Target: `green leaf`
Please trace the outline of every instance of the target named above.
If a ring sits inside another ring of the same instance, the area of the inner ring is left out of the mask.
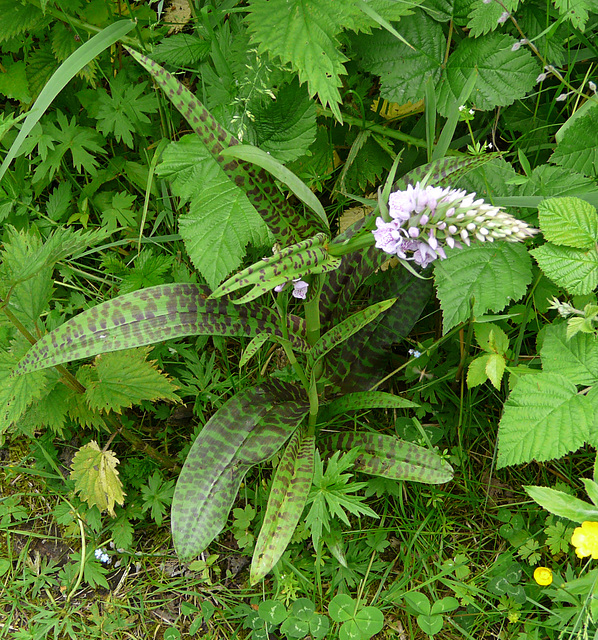
[[[356,602],[349,596],[345,594],[339,594],[333,597],[328,606],[328,612],[333,621],[339,623],[347,621],[352,619],[356,608]]]
[[[384,623],[384,615],[378,608],[371,606],[366,606],[357,611],[354,618],[355,623],[360,632],[363,639],[367,639],[378,633],[383,629]]]
[[[323,444],[328,451],[350,451],[358,448],[360,454],[355,463],[355,469],[372,475],[376,475],[396,480],[406,480],[432,484],[439,484],[447,482],[453,478],[453,468],[435,452],[411,443],[406,442],[392,436],[365,432],[354,432],[352,433],[338,433],[326,439]]]
[[[307,82],[310,96],[317,93],[324,106],[330,106],[337,118],[341,120],[339,108],[341,97],[338,89],[341,85],[340,76],[346,73],[344,63],[348,58],[341,52],[338,34],[346,27],[351,27],[360,12],[353,2],[346,0],[337,0],[332,12],[328,0],[251,0],[247,20],[249,32],[257,43],[260,54],[269,53],[273,58],[278,56],[283,64],[290,64],[292,69],[298,72],[300,83]]]
[[[360,411],[375,408],[415,408],[419,406],[418,404],[401,397],[389,393],[369,391],[371,392],[361,392],[351,393],[335,399],[322,408],[322,415],[326,421],[333,417],[351,411]]]
[[[60,168],[61,162],[67,153],[71,156],[73,166],[79,171],[84,170],[91,174],[95,174],[99,163],[92,153],[101,154],[107,153],[102,146],[103,138],[93,129],[77,124],[75,116],[69,122],[67,117],[59,110],[56,115],[58,127],[51,123],[44,123],[43,128],[44,132],[50,139],[59,144],[53,144],[45,159],[38,165],[33,177],[33,184],[45,179],[50,180]]]
[[[287,611],[285,606],[281,602],[274,600],[265,600],[260,603],[258,609],[258,614],[262,620],[272,625],[280,625],[287,617]]]
[[[11,57],[2,59],[3,65],[6,71],[0,72],[0,93],[5,95],[8,98],[17,100],[28,104],[32,98],[29,91],[25,62],[21,61],[14,62]]]
[[[406,592],[403,596],[407,604],[416,614],[427,615],[429,614],[431,609],[430,602],[427,596],[420,592],[415,591],[413,592]]]
[[[30,111],[17,137],[10,148],[0,167],[0,181],[14,158],[18,153],[24,141],[54,99],[72,78],[90,61],[134,28],[135,23],[129,20],[122,20],[108,26],[83,45],[66,60],[56,71],[44,87]],[[1,0],[4,4],[8,3],[13,11],[17,5],[11,0]],[[2,25],[6,25],[11,22],[5,20]],[[8,12],[4,11],[2,15],[6,16]],[[13,29],[16,23],[12,23]],[[27,7],[33,8],[31,4]]]
[[[36,372],[16,377],[11,375],[17,361],[17,357],[13,352],[0,351],[0,438],[16,422],[24,415],[30,405],[36,400],[42,397],[48,391],[48,377],[47,372]]]
[[[504,356],[499,354],[489,354],[485,369],[487,376],[495,388],[499,390],[501,386],[502,377],[506,366],[506,362]]]
[[[250,581],[252,585],[262,579],[276,564],[284,552],[293,534],[303,512],[311,487],[314,465],[315,437],[304,435],[297,431],[292,437],[278,465],[273,479],[264,521],[255,547],[251,569]]]
[[[335,347],[357,332],[375,319],[381,313],[387,310],[396,302],[396,298],[392,298],[375,304],[355,313],[331,329],[322,336],[312,348],[309,353],[307,363],[308,369],[312,369],[321,358]]]
[[[306,154],[309,148],[316,139],[316,105],[309,97],[305,88],[300,86],[297,80],[285,85],[279,90],[275,101],[271,100],[262,102],[253,114],[254,118],[251,125],[257,139],[256,146],[271,154],[281,162],[286,164]]]
[[[255,302],[241,307],[224,298],[217,300],[206,299],[210,291],[206,286],[187,284],[167,284],[140,290],[106,302],[80,314],[43,337],[29,350],[16,369],[16,373],[20,374],[104,353],[146,345],[177,337],[202,334],[252,337],[266,329],[282,337],[278,315],[273,311]],[[289,338],[294,346],[303,352],[309,348],[306,343],[299,335],[303,329],[302,320],[291,316],[289,328]]]
[[[538,209],[540,226],[542,232],[547,240],[557,245],[563,245],[580,249],[589,249],[595,246],[598,241],[598,217],[595,207],[578,198],[550,198],[541,202]]]
[[[496,2],[485,3],[481,2],[477,2],[472,5],[473,7],[469,15],[469,20],[467,27],[470,31],[469,35],[475,38],[494,30],[502,25],[498,20],[504,11],[512,13],[516,10],[520,0],[506,0],[500,4]]]
[[[499,425],[499,439],[498,468],[534,460],[541,461],[557,458],[577,449],[587,441],[594,421],[592,401],[586,396],[578,395],[575,385],[563,376],[556,373],[543,372],[537,375],[521,377],[504,406],[504,412]]]
[[[440,632],[443,626],[443,619],[441,615],[418,615],[417,620],[418,625],[422,630],[422,631],[430,636],[432,636]]]
[[[490,244],[478,244],[465,249],[447,251],[447,259],[435,262],[435,281],[443,313],[443,333],[470,317],[470,301],[473,297],[473,312],[476,317],[490,311],[499,312],[510,302],[515,301],[523,296],[532,277],[531,262],[524,246],[518,244],[503,242]]]
[[[546,327],[541,351],[542,365],[544,371],[560,374],[576,385],[593,385],[598,383],[598,343],[595,334],[579,333],[575,334],[571,339],[567,339],[567,323],[563,323],[550,325]]]
[[[598,506],[598,483],[591,479],[587,478],[581,478],[585,489],[588,496],[595,506]]]
[[[320,217],[325,227],[328,228],[328,220],[325,212],[323,206],[311,190],[293,173],[268,153],[256,147],[248,145],[238,145],[222,150],[223,157],[231,157],[247,161],[264,169],[270,173],[289,188],[293,194]]]
[[[209,40],[201,39],[194,35],[182,33],[177,33],[161,40],[152,50],[151,54],[153,59],[157,61],[179,67],[190,66],[198,61],[206,58],[210,51],[210,44]]]
[[[75,481],[75,491],[88,503],[90,507],[97,506],[100,511],[107,510],[114,518],[114,503],[123,504],[125,495],[122,490],[122,484],[119,478],[119,474],[116,468],[118,460],[112,451],[102,451],[94,440],[78,449],[73,459],[70,478]]]
[[[421,10],[416,10],[414,15],[400,19],[400,31],[411,47],[398,40],[387,31],[377,30],[370,36],[355,38],[354,46],[360,65],[363,69],[380,77],[381,81],[380,95],[390,102],[401,104],[408,102],[416,102],[424,97],[426,83],[431,78],[436,85],[440,77],[446,46],[446,41],[441,25]]]
[[[173,193],[190,203],[189,212],[179,217],[179,228],[191,260],[213,289],[232,271],[239,265],[245,253],[247,243],[260,244],[266,240],[267,234],[265,226],[244,192],[231,181],[196,135],[187,135],[177,142],[170,144],[164,152],[162,161],[156,169],[156,174],[171,180]]]
[[[86,387],[85,398],[90,408],[95,411],[106,412],[114,411],[120,413],[123,408],[128,408],[144,400],[153,401],[161,399],[177,402],[181,399],[173,392],[177,387],[154,366],[156,362],[146,361],[150,348],[141,347],[136,349],[132,349],[99,355],[93,365],[82,366],[77,373],[77,379]]]
[[[176,486],[172,510],[172,528],[174,544],[178,555],[184,562],[204,550],[223,528],[243,478],[249,468],[270,458],[290,437],[309,410],[309,404],[300,394],[287,384],[280,385],[273,383],[246,389],[227,401],[209,420],[191,447]]]
[[[558,246],[548,243],[536,249],[530,251],[544,273],[557,284],[563,287],[572,295],[585,295],[591,293],[598,285],[598,251],[594,248],[586,250]]]
[[[524,486],[526,493],[541,506],[550,512],[560,517],[566,518],[574,522],[581,523],[585,521],[598,521],[598,508],[586,502],[580,500],[569,494],[546,487],[534,486]]]
[[[598,147],[596,143],[596,132],[598,128],[598,107],[593,107],[584,114],[578,117],[563,133],[562,137],[550,159],[550,161],[567,169],[590,176],[596,176],[598,172]]]
[[[231,190],[233,184],[244,189],[250,201],[278,241],[283,246],[295,242],[320,230],[321,222],[307,211],[305,216],[294,210],[269,174],[263,170],[258,171],[248,163],[231,160],[227,161],[219,154],[224,148],[240,144],[239,140],[223,128],[185,86],[152,60],[131,49],[126,49],[153,77],[190,125],[232,183],[227,190]]]
[[[3,18],[0,24],[0,42],[2,42],[26,32],[35,32],[47,24],[50,20],[39,8],[32,4],[19,2],[14,0],[0,0],[0,14]]]
[[[486,367],[488,363],[489,355],[487,354],[473,359],[468,368],[467,379],[467,384],[469,388],[477,386],[484,383],[488,378]]]
[[[540,69],[527,48],[521,48],[517,51],[511,51],[516,41],[510,36],[496,33],[476,38],[466,38],[461,41],[456,50],[449,57],[445,72],[438,89],[438,109],[441,114],[447,116],[451,105],[457,100],[473,71],[477,69],[478,77],[471,98],[476,108],[484,111],[493,109],[497,106],[506,106],[523,97],[534,87]]]
[[[588,18],[588,12],[596,13],[597,9],[596,4],[591,0],[578,0],[574,3],[569,0],[554,0],[554,5],[558,10],[562,18],[571,21],[572,25],[583,32]]]
[[[150,123],[148,115],[158,112],[158,102],[156,96],[152,94],[143,94],[148,83],[144,82],[132,85],[124,71],[120,71],[110,82],[110,95],[104,91],[96,91],[96,104],[98,124],[98,128],[104,135],[113,134],[118,142],[124,142],[129,148],[133,148],[133,133],[138,129],[140,124]]]

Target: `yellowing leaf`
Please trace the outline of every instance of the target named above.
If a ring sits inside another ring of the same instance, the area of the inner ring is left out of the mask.
[[[86,444],[75,455],[72,462],[72,471],[69,477],[75,481],[75,490],[91,507],[95,505],[102,511],[107,510],[113,517],[115,516],[114,507],[115,502],[122,505],[125,497],[116,467],[119,461],[112,451],[102,451],[94,440]]]

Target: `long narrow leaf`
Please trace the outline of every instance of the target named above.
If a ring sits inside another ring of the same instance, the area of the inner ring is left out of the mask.
[[[230,399],[213,415],[192,445],[176,485],[172,508],[172,530],[175,547],[181,560],[186,561],[203,551],[220,532],[224,526],[242,480],[249,468],[268,459],[278,451],[293,433],[309,410],[309,403],[290,385],[271,383],[247,389]]]
[[[362,448],[363,452],[356,460],[355,468],[365,473],[385,477],[390,479],[415,481],[430,484],[440,484],[450,481],[453,476],[453,470],[450,464],[441,458],[437,453],[411,443],[402,441],[395,437],[381,434],[362,432],[338,433],[327,439],[323,444],[329,451],[348,451],[357,447]]]
[[[108,352],[141,346],[183,336],[204,334],[228,336],[243,336],[252,337],[265,330],[282,337],[277,314],[272,310],[258,303],[236,306],[228,297],[215,300],[208,299],[209,290],[206,286],[190,284],[165,284],[137,291],[103,303],[78,315],[43,337],[31,348],[17,366],[15,373],[21,374]],[[309,348],[299,334],[303,326],[303,320],[292,317],[288,335],[294,347],[302,352]]]
[[[313,367],[318,360],[327,353],[371,322],[378,316],[392,306],[395,302],[397,298],[392,298],[370,306],[352,315],[330,330],[322,336],[314,346],[308,355],[308,367]]]
[[[297,430],[288,445],[279,463],[273,480],[263,524],[255,547],[251,569],[250,584],[255,584],[272,569],[284,552],[295,530],[304,509],[311,487],[314,469],[315,440],[314,436],[303,435]]]
[[[28,115],[18,135],[14,141],[0,168],[0,180],[2,179],[10,164],[17,154],[27,136],[55,98],[75,75],[87,64],[107,48],[112,45],[132,30],[135,26],[135,22],[128,20],[121,20],[105,28],[80,47],[64,61],[52,76],[39,95]]]
[[[334,400],[324,407],[321,412],[322,416],[326,419],[351,411],[379,408],[418,408],[418,404],[401,397],[388,393],[373,391],[369,392],[360,392],[350,393]]]
[[[314,235],[317,231],[326,231],[327,227],[317,215],[310,214],[309,218],[294,210],[269,173],[263,169],[256,170],[254,165],[244,161],[224,157],[221,152],[224,148],[239,145],[240,141],[221,126],[197,98],[171,74],[151,59],[130,48],[126,48],[132,57],[148,71],[200,138],[205,146],[219,163],[226,174],[236,185],[244,189],[248,198],[281,245],[285,246]]]

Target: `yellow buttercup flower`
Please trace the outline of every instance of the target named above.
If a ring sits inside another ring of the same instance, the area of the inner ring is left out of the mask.
[[[547,586],[551,584],[553,580],[552,572],[550,568],[544,567],[537,567],[534,572],[533,576],[535,581],[542,586]]]
[[[587,521],[582,523],[581,527],[576,528],[571,538],[571,544],[576,547],[576,554],[580,559],[591,555],[592,559],[598,559],[598,522],[593,522]]]

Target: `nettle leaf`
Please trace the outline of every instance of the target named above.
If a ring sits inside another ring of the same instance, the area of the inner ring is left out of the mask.
[[[591,293],[598,285],[598,251],[594,248],[587,250],[558,246],[547,243],[542,246],[530,252],[536,260],[544,273],[557,284],[563,287],[572,295],[585,295]]]
[[[270,153],[282,163],[290,162],[304,155],[316,138],[316,105],[309,97],[305,88],[300,86],[296,79],[292,83],[284,85],[279,91],[275,101],[269,100],[262,102],[259,107],[254,110],[251,126],[255,134],[257,146],[266,152]]]
[[[596,142],[596,132],[598,128],[598,108],[594,106],[585,113],[575,118],[571,125],[565,129],[556,149],[550,158],[550,161],[570,170],[590,176],[598,176],[598,146]]]
[[[157,168],[156,173],[172,180],[174,193],[190,203],[189,212],[179,217],[179,229],[191,260],[213,289],[232,271],[239,266],[248,243],[263,244],[267,238],[267,228],[249,201],[244,191],[232,183],[205,147],[194,135],[189,135],[168,146],[163,155],[163,160]]]
[[[534,460],[541,461],[557,458],[577,449],[588,441],[594,420],[594,409],[590,397],[577,394],[577,387],[567,378],[557,373],[543,372],[537,375],[521,376],[504,406],[504,412],[499,425],[498,468]]]
[[[0,438],[16,422],[22,417],[34,401],[42,397],[47,391],[49,385],[47,372],[39,371],[16,377],[11,375],[18,361],[18,356],[11,352],[0,351]]]
[[[242,480],[249,468],[268,459],[277,452],[290,437],[308,412],[310,407],[307,399],[299,390],[288,384],[273,382],[244,390],[226,402],[210,419],[192,445],[177,483],[172,506],[172,530],[175,547],[180,558],[185,561],[202,552],[207,546],[223,529]]]
[[[473,300],[473,315],[478,316],[490,310],[496,312],[500,311],[511,302],[521,299],[532,279],[531,261],[525,247],[518,244],[503,242],[489,244],[478,244],[465,249],[447,251],[447,259],[435,263],[435,282],[443,314],[443,333],[469,318],[471,313],[470,301]]]
[[[285,246],[324,229],[319,217],[308,210],[304,214],[294,210],[270,174],[247,162],[223,157],[220,152],[226,147],[237,145],[241,142],[222,127],[184,85],[152,60],[127,47],[126,50],[151,74],[182,115],[189,123],[202,142],[218,163],[231,182],[244,190],[250,201],[280,244]]]
[[[0,73],[0,93],[10,99],[14,99],[28,104],[32,99],[29,89],[26,71],[26,64],[22,61],[13,62],[12,57],[7,56],[2,58],[2,63],[5,70]]]
[[[591,0],[578,0],[574,3],[569,0],[553,0],[555,6],[563,18],[570,21],[572,25],[583,32],[587,21],[589,12],[595,13],[597,10],[596,3]]]
[[[153,59],[160,62],[179,67],[188,66],[206,58],[209,54],[211,47],[209,40],[202,39],[192,34],[178,33],[165,38],[156,45],[152,50],[151,54]]]
[[[155,361],[146,361],[150,349],[149,346],[98,355],[93,364],[80,367],[77,373],[77,378],[86,388],[85,397],[91,410],[108,412],[113,411],[120,413],[123,408],[128,408],[144,400],[168,400],[179,403],[180,399],[174,392],[177,387],[170,379],[156,368]]]
[[[486,3],[479,1],[473,4],[473,8],[469,15],[469,21],[467,26],[470,31],[469,35],[476,38],[481,35],[485,34],[498,28],[501,24],[498,20],[504,11],[512,13],[516,10],[520,0],[506,0],[500,4],[497,2]]]
[[[564,245],[581,249],[589,249],[598,243],[598,216],[595,208],[588,203],[578,198],[555,198],[542,201],[538,207],[540,227],[545,239],[558,245]]]
[[[251,584],[255,584],[271,570],[281,557],[290,541],[304,509],[311,487],[314,468],[315,438],[296,431],[288,445],[278,465],[273,479],[263,524],[255,547],[251,569]]]
[[[115,518],[114,503],[122,505],[125,497],[116,467],[119,461],[111,450],[102,451],[94,440],[80,448],[73,458],[70,479],[75,480],[75,491],[87,502],[90,507],[97,506],[100,511],[106,510]]]
[[[437,89],[438,95],[438,110],[442,115],[447,116],[452,105],[456,102],[471,74],[477,70],[478,76],[470,99],[478,110],[490,110],[498,106],[506,106],[523,97],[534,88],[540,69],[529,51],[523,47],[516,51],[511,50],[516,41],[510,36],[496,33],[474,39],[468,38],[462,40],[455,51],[449,58],[444,75]]]
[[[401,34],[413,48],[409,47],[385,30],[377,30],[370,36],[362,36],[354,39],[354,48],[361,67],[368,72],[381,76],[381,96],[390,102],[401,104],[418,101],[424,97],[426,83],[431,77],[435,84],[440,78],[441,70],[446,48],[446,40],[440,23],[434,20],[421,10],[416,10],[414,14],[401,19],[399,27]]]
[[[440,484],[450,481],[453,476],[453,470],[450,464],[441,458],[436,452],[399,439],[393,436],[367,432],[355,432],[351,433],[338,433],[328,438],[323,442],[323,446],[330,451],[349,451],[360,448],[360,454],[355,461],[355,469],[372,475],[376,475],[395,480],[406,480],[432,484]]]
[[[19,2],[14,0],[0,0],[0,15],[2,15],[2,20],[0,23],[0,42],[2,42],[26,32],[32,33],[38,31],[49,23],[51,18],[45,15],[39,8],[32,4]]]
[[[544,371],[558,373],[565,377],[571,382],[577,385],[595,385],[598,381],[598,342],[595,335],[579,332],[567,340],[567,322],[551,325],[546,328],[541,351],[542,365]]]
[[[279,318],[274,311],[255,302],[240,306],[233,304],[228,298],[207,299],[210,292],[207,286],[190,284],[166,284],[137,291],[103,303],[78,315],[43,337],[29,350],[16,369],[15,374],[21,374],[104,353],[142,346],[178,337],[201,334],[252,337],[265,330],[282,337]],[[307,351],[309,346],[301,336],[305,331],[303,322],[294,316],[289,317],[289,338],[294,347],[301,351]]]
[[[279,57],[283,64],[290,64],[293,70],[298,72],[300,83],[308,82],[310,97],[317,93],[324,106],[330,106],[339,120],[341,119],[338,106],[342,99],[338,89],[341,85],[340,76],[346,74],[344,63],[349,59],[340,51],[340,43],[337,37],[346,27],[351,28],[361,11],[352,0],[336,0],[333,11],[328,0],[252,0],[249,4],[249,12],[247,17],[248,29],[261,54],[268,52],[272,57]]]

